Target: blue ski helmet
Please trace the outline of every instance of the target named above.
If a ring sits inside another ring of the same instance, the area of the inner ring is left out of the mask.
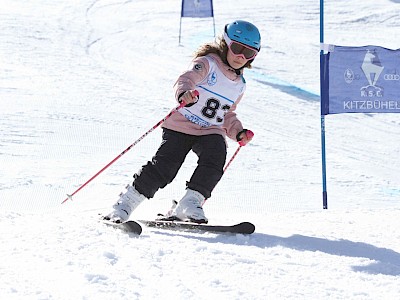
[[[233,22],[226,25],[225,28],[225,32],[230,39],[237,42],[244,44],[253,48],[260,52],[261,44],[261,38],[260,33],[256,26],[249,22],[240,20],[238,20]]]

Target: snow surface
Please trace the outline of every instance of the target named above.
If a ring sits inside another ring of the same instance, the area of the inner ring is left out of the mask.
[[[206,204],[205,211],[211,223],[229,224],[244,221],[253,221],[257,231],[251,236],[167,231],[145,228],[141,237],[134,237],[98,222],[99,213],[107,212],[134,173],[152,156],[160,141],[160,129],[155,130],[63,206],[62,201],[161,119],[174,107],[172,87],[177,77],[188,65],[195,47],[213,38],[212,19],[182,19],[182,44],[178,46],[180,5],[178,0],[143,0],[127,1],[105,0],[0,0],[0,105],[0,299],[398,299],[400,295],[400,159],[400,119],[398,114],[346,114],[326,117],[327,165],[329,210],[322,210],[322,192],[319,93],[319,0],[242,1],[226,0],[214,1],[216,31],[220,33],[225,24],[235,19],[246,19],[256,24],[262,32],[262,50],[254,64],[255,68],[246,72],[248,87],[238,113],[246,127],[256,133],[253,142],[241,150]],[[400,1],[378,0],[325,0],[325,42],[351,46],[373,45],[399,49]],[[133,217],[151,218],[169,208],[171,199],[180,199],[197,159],[191,153],[174,182],[138,208]],[[230,141],[228,157],[236,150],[237,144]]]

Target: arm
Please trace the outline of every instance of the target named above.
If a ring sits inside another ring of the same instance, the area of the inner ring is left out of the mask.
[[[245,146],[246,144],[250,142],[254,135],[252,131],[250,130],[244,129],[241,122],[240,121],[237,117],[235,112],[237,105],[240,101],[243,95],[243,93],[234,104],[225,116],[224,123],[224,127],[226,131],[227,135],[227,136],[233,140],[238,141],[241,146]]]
[[[233,140],[237,141],[237,134],[243,130],[242,122],[238,119],[235,111],[238,104],[242,98],[243,95],[241,95],[232,106],[226,114],[224,118],[224,122],[223,127],[225,129],[227,136]]]
[[[193,96],[193,90],[195,90],[197,84],[203,80],[207,76],[209,69],[209,65],[207,59],[203,57],[200,57],[193,60],[191,64],[189,69],[181,74],[178,78],[174,85],[175,99],[179,102],[179,100],[184,101],[187,103],[193,103],[195,100]],[[191,92],[186,94],[183,99],[181,99],[187,90]]]

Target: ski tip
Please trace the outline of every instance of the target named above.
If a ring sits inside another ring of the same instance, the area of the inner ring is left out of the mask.
[[[134,221],[128,221],[124,223],[122,223],[123,225],[127,231],[137,235],[141,235],[142,231],[142,228],[140,224]]]
[[[141,235],[142,231],[142,228],[140,224],[134,221],[128,220],[130,221],[123,222],[119,222],[119,223],[108,220],[102,219],[104,220],[101,220],[104,224],[116,227],[117,228],[119,228],[129,233],[131,233],[137,235]]]
[[[241,227],[239,228],[243,229],[242,233],[247,234],[251,234],[255,232],[255,225],[253,223],[247,222],[242,222],[234,226]]]

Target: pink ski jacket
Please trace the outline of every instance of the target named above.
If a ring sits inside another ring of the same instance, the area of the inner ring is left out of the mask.
[[[215,54],[208,54],[208,55],[196,58],[192,61],[190,69],[181,74],[174,85],[175,97],[177,101],[181,94],[188,90],[192,90],[196,89],[199,93],[199,100],[194,104],[181,108],[163,123],[161,127],[191,135],[197,135],[220,134],[225,137],[226,136],[236,141],[236,135],[244,129],[236,115],[235,110],[243,95],[246,86],[245,81],[242,75],[237,75],[234,70],[222,62],[221,58]]]

